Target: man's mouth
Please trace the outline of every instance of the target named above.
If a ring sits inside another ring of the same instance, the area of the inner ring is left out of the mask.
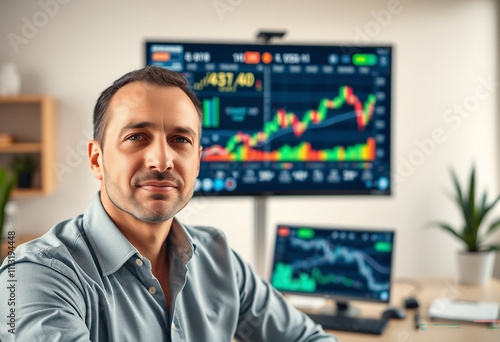
[[[158,193],[166,193],[176,189],[177,187],[178,186],[174,183],[169,181],[161,181],[153,180],[155,181],[150,181],[144,182],[138,185],[138,189],[139,188],[146,191]]]

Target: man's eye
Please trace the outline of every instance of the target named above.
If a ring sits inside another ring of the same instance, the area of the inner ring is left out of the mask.
[[[183,137],[177,137],[173,140],[177,143],[190,143],[190,140],[187,139]]]
[[[127,140],[134,141],[138,141],[142,139],[143,137],[141,135],[137,134],[133,135],[132,135],[127,138]]]

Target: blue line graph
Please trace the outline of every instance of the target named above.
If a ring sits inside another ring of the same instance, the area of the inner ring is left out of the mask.
[[[334,265],[342,261],[347,264],[357,266],[357,272],[366,279],[368,288],[373,291],[380,291],[386,289],[390,286],[390,281],[377,282],[373,276],[374,271],[385,274],[390,274],[390,267],[384,266],[377,262],[368,254],[362,251],[352,247],[340,246],[332,246],[327,240],[321,239],[304,240],[296,237],[290,237],[290,245],[295,248],[299,248],[305,251],[315,250],[315,254],[308,259],[300,260],[296,260],[290,264],[294,272],[302,270],[309,270],[317,267],[321,267],[327,265]]]
[[[286,227],[287,234],[277,235],[271,284],[279,290],[286,291],[336,295],[386,301],[389,297],[391,280],[393,233],[345,230],[334,231],[326,229],[314,229],[294,227]]]

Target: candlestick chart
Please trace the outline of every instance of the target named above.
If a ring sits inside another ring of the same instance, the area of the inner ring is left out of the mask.
[[[332,98],[322,98],[315,109],[310,109],[301,115],[281,107],[275,112],[271,120],[264,122],[261,130],[248,133],[241,130],[227,138],[225,145],[217,144],[205,147],[202,159],[204,161],[371,161],[375,159],[376,142],[374,137],[368,136],[358,143],[349,145],[336,145],[321,149],[312,148],[312,142],[319,139],[314,138],[315,132],[322,130],[332,130],[338,122],[353,121],[353,130],[363,132],[373,119],[376,102],[375,94],[369,94],[363,102],[353,91],[351,86],[341,86],[338,91],[338,95]],[[219,108],[219,99],[216,97],[204,100],[205,116],[204,127],[213,127],[214,117],[218,118],[220,114],[214,111],[214,107]],[[329,115],[329,113],[338,110],[344,110],[340,113]],[[291,140],[295,145],[285,143]],[[326,139],[332,140],[330,136]],[[277,145],[276,149],[271,147]],[[309,136],[305,135],[310,132]]]

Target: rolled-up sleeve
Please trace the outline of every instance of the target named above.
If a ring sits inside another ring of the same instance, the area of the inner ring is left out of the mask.
[[[240,313],[236,337],[241,341],[283,341],[306,342],[338,342],[337,338],[333,335],[325,333],[322,328],[305,315],[286,302],[283,296],[270,285],[255,274],[251,269],[237,254],[233,252],[233,265],[236,273],[240,296]]]

